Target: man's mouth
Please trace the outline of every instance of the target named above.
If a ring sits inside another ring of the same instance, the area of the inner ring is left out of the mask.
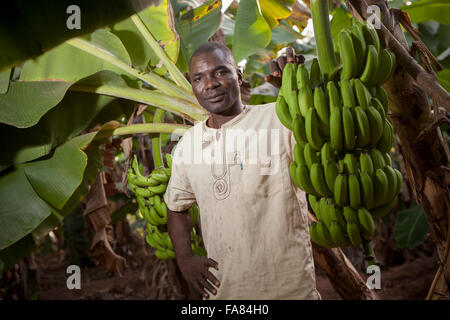
[[[207,100],[214,103],[223,100],[223,99],[225,95],[224,93],[220,93],[222,94],[215,95],[211,97],[207,98]]]

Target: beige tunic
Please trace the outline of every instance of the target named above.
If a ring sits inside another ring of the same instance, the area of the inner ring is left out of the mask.
[[[206,121],[198,122],[183,135],[173,153],[172,175],[164,197],[167,207],[173,211],[184,211],[197,202],[199,206],[202,235],[208,256],[218,262],[219,270],[209,269],[221,282],[216,296],[210,295],[210,299],[321,299],[316,287],[312,250],[308,228],[307,207],[305,193],[292,184],[289,175],[289,164],[292,160],[295,140],[291,131],[286,129],[277,118],[274,103],[255,106],[246,106],[243,112],[217,129],[206,127]]]

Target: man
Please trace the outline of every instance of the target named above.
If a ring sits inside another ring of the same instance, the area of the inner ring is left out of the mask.
[[[193,288],[206,299],[321,299],[316,289],[314,266],[308,224],[305,193],[294,186],[290,179],[288,169],[293,157],[294,138],[292,132],[283,127],[275,114],[274,103],[257,106],[242,105],[239,87],[244,80],[229,49],[219,43],[209,42],[197,48],[190,61],[189,74],[194,94],[200,103],[210,114],[209,119],[197,123],[186,132],[180,140],[173,154],[172,174],[164,197],[168,210],[168,229],[176,254],[177,263],[184,277]],[[202,234],[208,257],[200,257],[193,254],[190,243],[190,225],[186,217],[188,210],[196,201],[199,206]]]

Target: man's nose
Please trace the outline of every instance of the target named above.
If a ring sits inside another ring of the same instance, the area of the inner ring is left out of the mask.
[[[209,77],[205,79],[205,85],[206,89],[213,89],[221,85],[220,84],[214,77]]]

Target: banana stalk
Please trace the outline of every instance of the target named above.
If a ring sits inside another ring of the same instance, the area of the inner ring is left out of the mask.
[[[332,78],[337,72],[339,68],[339,65],[336,59],[331,31],[331,27],[329,19],[328,0],[311,0],[310,4],[313,22],[314,31],[320,68],[327,79]]]
[[[158,136],[154,138],[152,138],[152,155],[154,163],[154,168],[156,168],[164,166],[163,159],[161,152],[161,134],[158,134]],[[165,110],[161,109],[158,108],[154,114],[153,123],[162,123],[164,118]]]

